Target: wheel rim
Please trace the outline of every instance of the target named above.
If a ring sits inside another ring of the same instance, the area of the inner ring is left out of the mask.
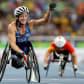
[[[38,81],[39,83],[40,81],[40,77],[39,66],[37,62],[37,60],[36,56],[34,56],[34,60],[33,67],[35,74],[36,78]]]
[[[31,77],[31,69],[27,69],[26,72],[26,80],[29,84]]]
[[[6,67],[7,63],[6,65],[6,61],[4,61],[4,63],[0,73],[0,81],[1,81],[4,75],[4,74]]]

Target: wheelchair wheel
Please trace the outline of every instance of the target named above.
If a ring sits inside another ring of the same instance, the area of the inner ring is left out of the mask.
[[[34,70],[35,74],[35,76],[38,82],[40,82],[40,75],[38,62],[35,54],[33,50],[30,50],[29,55],[28,53],[28,57],[29,67],[30,65],[29,69],[26,69],[26,79],[28,83],[29,83],[31,79],[32,69]]]
[[[26,72],[26,78],[29,83],[31,78],[32,72],[33,69],[35,73],[35,76],[38,82],[40,82],[40,75],[38,62],[36,56],[36,54],[35,53],[32,45],[30,41],[28,47],[29,45],[29,54],[28,52],[29,60],[28,58],[30,68],[29,71],[29,74],[28,74],[27,75],[28,69]],[[29,75],[29,77],[27,76]]]
[[[26,80],[29,84],[31,77],[31,70],[32,72],[31,67],[30,69],[26,69]]]
[[[76,72],[74,69],[73,63],[72,61],[72,66],[74,74],[75,79],[77,77]]]
[[[63,62],[61,61],[59,68],[59,72],[62,73]],[[64,74],[60,74],[58,75],[62,77],[63,75]]]
[[[32,65],[31,54],[31,53],[28,54],[27,63],[29,67],[29,68],[24,70],[26,70],[26,81],[29,83],[31,79],[31,75],[32,69],[31,70]]]
[[[48,61],[48,67],[46,73],[46,77],[47,77],[50,65],[50,58]]]
[[[60,62],[59,71],[59,76],[61,76],[62,77],[64,73],[64,70],[66,63],[64,60]]]
[[[32,67],[35,73],[36,78],[39,83],[40,81],[40,77],[39,66],[36,55],[33,49],[32,50],[33,61],[32,65],[34,65]]]
[[[4,74],[8,60],[8,51],[7,46],[8,48],[8,43],[7,43],[2,56],[0,68],[0,81],[1,81],[4,75]]]

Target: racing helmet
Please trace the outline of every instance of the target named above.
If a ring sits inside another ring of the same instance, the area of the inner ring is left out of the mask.
[[[56,46],[58,49],[62,49],[64,46],[66,42],[65,38],[62,36],[57,36],[54,41]]]
[[[19,6],[21,7],[17,7],[14,11],[14,16],[16,16],[17,17],[25,12],[28,14],[29,13],[29,9],[28,8],[24,6]]]

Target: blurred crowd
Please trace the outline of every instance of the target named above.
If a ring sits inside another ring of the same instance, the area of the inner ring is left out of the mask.
[[[14,20],[15,20],[15,18],[13,14],[15,8],[19,6],[22,6],[23,5],[28,7],[30,11],[30,19],[38,19],[43,17],[48,9],[48,7],[49,3],[54,2],[56,3],[56,10],[53,11],[50,18],[49,19],[48,23],[36,26],[35,27],[32,31],[32,35],[59,35],[61,34],[67,36],[84,36],[84,2],[81,2],[77,4],[75,4],[75,1],[79,1],[77,0],[50,0],[0,0],[0,34],[7,34],[7,30],[8,24]]]

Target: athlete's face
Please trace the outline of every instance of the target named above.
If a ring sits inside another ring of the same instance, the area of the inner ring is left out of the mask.
[[[24,13],[20,15],[19,18],[19,22],[24,25],[27,23],[28,15],[27,13]]]

